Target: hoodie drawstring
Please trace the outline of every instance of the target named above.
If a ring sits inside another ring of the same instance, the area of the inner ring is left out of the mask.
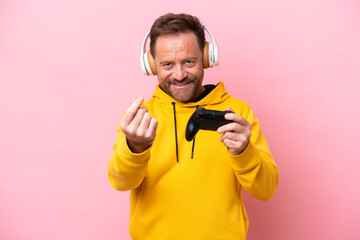
[[[193,139],[192,150],[191,155],[191,159],[193,159],[194,152],[195,140],[195,135]],[[199,105],[197,105],[196,108],[197,110],[199,107]]]
[[[176,117],[176,113],[175,102],[172,102],[173,108],[174,118],[175,134],[176,151],[176,161],[179,162],[178,145],[177,127]],[[195,138],[194,136],[193,141],[191,155],[191,159],[193,159],[194,154]],[[199,107],[199,105],[197,105],[196,108],[197,110]]]
[[[178,163],[179,161],[178,150],[178,146],[177,131],[176,116],[175,102],[172,102],[174,115],[174,120],[175,130],[175,134],[176,150],[176,159]]]

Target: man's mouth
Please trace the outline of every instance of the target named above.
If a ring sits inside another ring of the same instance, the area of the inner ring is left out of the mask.
[[[189,81],[186,81],[188,82],[172,82],[172,85],[175,85],[177,87],[182,87],[187,85],[193,82]]]

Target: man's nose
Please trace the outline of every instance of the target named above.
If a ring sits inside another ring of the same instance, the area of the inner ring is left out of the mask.
[[[184,69],[182,65],[176,65],[174,69],[173,75],[174,77],[177,81],[181,81],[185,79],[187,77],[187,73]]]

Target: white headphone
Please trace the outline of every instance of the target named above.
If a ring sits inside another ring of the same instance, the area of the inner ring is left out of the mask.
[[[203,51],[203,64],[204,68],[213,67],[219,65],[219,59],[218,48],[216,42],[214,38],[208,29],[203,25],[202,25],[204,28],[208,33],[212,40],[212,43],[209,43],[206,41]],[[141,50],[140,62],[142,70],[145,75],[156,75],[156,68],[154,59],[150,52],[145,50],[146,46],[146,43],[150,33],[150,31],[149,30],[143,41],[142,47]]]

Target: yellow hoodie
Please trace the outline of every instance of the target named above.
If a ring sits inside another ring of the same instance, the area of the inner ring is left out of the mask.
[[[151,147],[144,152],[139,154],[132,153],[126,143],[126,139],[119,126],[117,132],[117,139],[113,146],[114,152],[108,164],[108,179],[114,188],[122,191],[131,190],[130,199],[130,234],[133,240],[208,240],[212,239],[241,240],[246,238],[248,227],[248,218],[242,200],[242,187],[257,199],[266,201],[270,199],[275,192],[278,184],[278,171],[258,122],[252,111],[246,103],[230,96],[226,91],[223,83],[219,83],[209,94],[198,102],[184,103],[174,100],[157,86],[153,98],[144,103],[152,117],[158,120],[158,125],[156,137]],[[188,142],[185,138],[185,130],[188,120],[197,106],[215,110],[224,110],[228,106],[252,124],[252,133],[250,142],[246,149],[239,155],[231,155],[220,141],[220,135],[215,131],[200,130],[195,137],[193,159],[192,154],[193,142]]]

